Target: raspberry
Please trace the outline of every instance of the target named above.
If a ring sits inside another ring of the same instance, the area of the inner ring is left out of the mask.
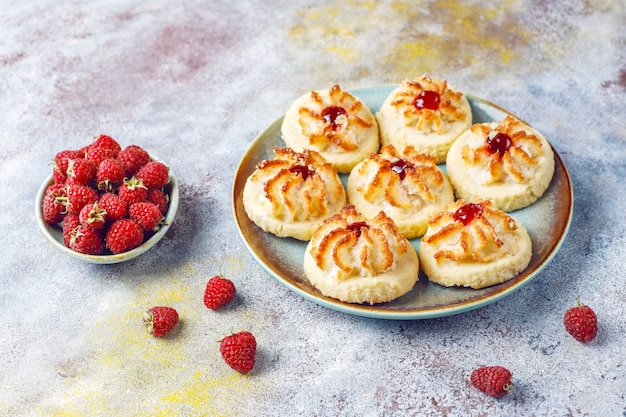
[[[483,392],[494,397],[501,397],[509,393],[512,386],[511,379],[512,373],[505,368],[500,366],[486,366],[474,370],[471,375],[470,379],[473,386]]]
[[[120,198],[129,204],[132,204],[138,202],[145,201],[147,197],[147,187],[143,185],[143,182],[135,177],[131,177],[130,179],[124,181],[118,190],[118,194]]]
[[[213,276],[208,282],[205,290],[204,299],[204,303],[209,309],[216,310],[228,303],[236,296],[236,290],[233,282],[220,276]]]
[[[96,179],[97,167],[92,161],[82,158],[77,159],[68,159],[68,166],[66,171],[67,175],[67,181],[77,184],[88,185]]]
[[[147,310],[143,315],[143,321],[147,331],[154,336],[160,337],[165,335],[171,331],[175,326],[179,319],[178,313],[174,308],[166,306],[156,306]]]
[[[70,248],[71,236],[72,231],[77,228],[80,224],[79,215],[71,213],[68,213],[64,218],[62,227],[64,243],[66,247]]]
[[[164,218],[161,212],[157,206],[148,202],[138,202],[130,205],[128,209],[129,218],[139,224],[143,230],[148,232],[157,231],[161,223]]]
[[[118,186],[122,183],[125,177],[125,172],[120,162],[112,158],[106,158],[98,166],[96,176],[97,185],[98,189],[109,191]]]
[[[135,145],[130,145],[119,152],[117,157],[123,168],[125,172],[126,176],[131,177],[141,168],[150,161],[150,157],[148,152],[139,146]]]
[[[104,242],[99,232],[92,228],[84,226],[78,226],[70,232],[70,243],[69,248],[77,252],[92,255],[100,255],[104,253],[105,249]]]
[[[168,183],[169,177],[169,168],[161,162],[151,161],[145,165],[136,173],[135,177],[141,180],[147,189],[159,189],[163,187]]]
[[[111,157],[116,158],[118,154],[121,150],[121,145],[111,137],[106,135],[101,135],[95,138],[93,143],[91,144],[91,148],[99,148],[105,150],[109,153]]]
[[[227,364],[233,369],[242,374],[249,372],[254,368],[256,350],[257,346],[255,337],[250,332],[244,331],[225,337],[220,343],[220,353]]]
[[[80,224],[90,227],[94,229],[99,230],[103,228],[106,222],[107,218],[107,212],[103,208],[99,207],[97,200],[96,202],[87,204],[83,208],[80,212],[79,217]]]
[[[162,190],[158,189],[153,189],[148,191],[146,198],[146,201],[150,202],[156,205],[164,216],[167,214],[168,207],[169,203],[169,198]]]
[[[67,212],[66,201],[67,201],[66,186],[62,184],[53,184],[47,188],[44,196],[42,212],[44,221],[49,224],[55,224],[61,222]]]
[[[99,207],[107,212],[107,219],[110,223],[127,217],[128,209],[128,204],[117,195],[113,193],[106,193],[101,195],[99,201]]]
[[[108,229],[105,237],[106,245],[113,253],[117,254],[131,250],[139,246],[143,243],[144,233],[142,228],[134,220],[127,219],[116,220]]]
[[[577,298],[575,307],[570,307],[566,312],[564,316],[564,325],[568,333],[580,342],[586,343],[594,339],[597,333],[597,317],[592,309],[585,305],[581,304],[579,298]]]
[[[83,207],[87,204],[92,203],[98,200],[98,194],[94,189],[84,185],[76,184],[71,184],[67,186],[67,199],[68,197],[67,206],[68,212],[72,213],[79,214]]]

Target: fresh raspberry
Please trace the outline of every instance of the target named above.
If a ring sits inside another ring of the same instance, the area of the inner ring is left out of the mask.
[[[70,159],[71,160],[77,159],[85,157],[79,151],[71,150],[64,150],[57,153],[52,163],[53,167],[53,176],[55,183],[65,183],[67,176],[67,171]]]
[[[214,276],[207,283],[204,296],[204,303],[209,309],[216,310],[228,303],[236,296],[236,290],[233,282],[220,276]]]
[[[169,199],[168,195],[164,193],[161,189],[152,189],[148,191],[146,201],[150,202],[156,205],[164,216],[167,214],[168,207],[169,203]]]
[[[135,177],[131,177],[130,179],[126,179],[118,189],[118,194],[121,199],[125,201],[129,204],[145,201],[147,197],[147,187],[143,185],[143,182]]]
[[[111,137],[106,135],[101,135],[97,136],[91,145],[91,148],[98,148],[106,150],[110,155],[111,157],[116,158],[118,154],[121,150],[121,145]]]
[[[250,332],[244,331],[225,337],[220,343],[220,353],[227,364],[233,369],[242,374],[249,372],[254,368],[256,350],[257,346],[255,337]]]
[[[86,204],[80,212],[79,216],[79,220],[82,225],[88,226],[94,229],[99,230],[103,228],[107,220],[107,211],[100,207],[99,206],[97,201],[93,203]]]
[[[509,393],[512,386],[511,379],[512,373],[505,368],[500,366],[486,366],[474,370],[471,375],[470,379],[473,386],[479,390],[493,397],[501,397]]]
[[[119,186],[123,181],[125,177],[124,169],[118,160],[111,158],[106,158],[98,166],[96,176],[97,188],[100,190],[110,191]]]
[[[135,221],[128,219],[122,219],[114,222],[108,229],[106,233],[106,245],[113,253],[117,254],[129,251],[139,246],[143,243],[144,233],[142,228]]]
[[[87,159],[80,158],[78,159],[72,159],[68,160],[68,166],[66,171],[67,175],[67,181],[76,184],[89,185],[96,179],[97,167],[93,162]]]
[[[98,194],[94,189],[84,185],[76,184],[71,184],[67,186],[67,199],[68,197],[67,206],[68,212],[72,213],[79,214],[83,207],[87,204],[92,203],[98,200]]]
[[[576,306],[568,308],[564,316],[564,325],[568,333],[580,342],[586,343],[594,339],[597,333],[597,317],[593,310],[589,307],[580,303],[579,299],[577,296]]]
[[[98,203],[100,208],[106,211],[107,215],[107,221],[112,222],[116,221],[127,217],[128,213],[128,204],[117,195],[113,193],[105,193],[100,196]]]
[[[101,148],[92,146],[89,149],[86,155],[86,159],[90,160],[97,166],[104,160],[108,158],[115,158],[114,153],[110,150],[105,148]]]
[[[126,176],[131,177],[141,168],[150,161],[150,157],[149,153],[138,145],[130,145],[118,153],[117,158],[123,166]]]
[[[92,255],[100,255],[104,253],[105,249],[104,241],[99,231],[92,228],[80,225],[70,232],[70,241],[69,248],[80,253]]]
[[[46,189],[42,205],[42,212],[44,221],[49,224],[56,224],[61,222],[67,212],[67,205],[66,203],[67,199],[66,186],[62,184],[52,184]]]
[[[135,177],[141,180],[148,189],[159,189],[163,187],[168,183],[169,177],[169,168],[163,163],[155,161],[151,161],[145,165],[136,173]]]
[[[66,247],[70,248],[71,236],[71,232],[75,230],[80,224],[79,215],[71,213],[64,216],[63,221],[62,229],[63,235],[63,240]]]
[[[163,215],[157,206],[151,203],[145,201],[131,204],[128,209],[129,218],[135,221],[141,226],[143,230],[148,232],[157,231],[162,223]]]
[[[174,308],[166,306],[154,306],[143,313],[143,321],[149,334],[159,337],[166,335],[175,327],[179,319],[178,313]]]

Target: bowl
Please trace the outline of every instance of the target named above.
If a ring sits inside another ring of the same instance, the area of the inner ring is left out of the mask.
[[[41,231],[48,241],[60,251],[74,258],[87,262],[97,264],[111,264],[123,262],[134,258],[146,252],[162,239],[173,222],[177,211],[179,200],[179,190],[176,178],[170,169],[169,174],[169,182],[165,187],[164,191],[169,195],[169,206],[163,224],[160,229],[139,246],[129,251],[118,254],[92,255],[84,254],[76,252],[65,246],[63,240],[63,236],[61,224],[48,224],[43,219],[42,205],[46,189],[54,182],[52,174],[45,180],[38,191],[35,203],[35,214],[37,223]]]

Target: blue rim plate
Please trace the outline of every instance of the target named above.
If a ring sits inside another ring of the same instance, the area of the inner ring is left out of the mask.
[[[555,171],[551,184],[543,196],[530,206],[509,214],[526,225],[533,244],[533,254],[529,266],[516,277],[504,283],[479,290],[456,287],[445,287],[430,282],[421,271],[418,281],[411,292],[391,302],[373,305],[346,303],[323,295],[309,283],[304,274],[302,264],[306,243],[290,238],[279,238],[263,231],[250,221],[243,207],[242,195],[245,182],[261,160],[273,158],[273,147],[285,147],[280,132],[282,117],[264,130],[254,141],[244,155],[238,167],[233,184],[233,211],[240,236],[254,258],[272,277],[295,293],[311,301],[331,309],[360,316],[384,319],[406,320],[425,319],[457,314],[485,306],[511,294],[538,276],[542,270],[554,257],[563,243],[571,223],[573,211],[573,191],[570,177],[562,160],[555,150]],[[483,123],[501,120],[511,113],[485,100],[467,95],[472,109],[473,123]],[[350,92],[368,105],[375,113],[389,94],[398,85],[383,85],[350,90]],[[411,242],[417,252],[421,241],[414,238]],[[348,175],[342,175],[344,185]]]

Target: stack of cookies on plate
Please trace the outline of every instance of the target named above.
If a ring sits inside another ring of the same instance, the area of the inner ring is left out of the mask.
[[[358,98],[336,85],[327,90],[313,91],[298,98],[286,112],[281,129],[285,147],[274,149],[274,158],[259,162],[244,186],[243,204],[248,217],[260,228],[279,237],[308,241],[303,260],[305,276],[323,295],[351,303],[379,303],[391,301],[411,291],[418,279],[420,267],[430,281],[443,285],[482,288],[510,280],[527,267],[533,254],[531,240],[524,226],[506,213],[531,205],[546,191],[554,173],[554,156],[551,146],[539,132],[512,116],[492,123],[472,123],[472,109],[465,95],[440,80],[423,75],[403,83],[392,91],[375,114]],[[419,257],[409,239],[420,239]]]

